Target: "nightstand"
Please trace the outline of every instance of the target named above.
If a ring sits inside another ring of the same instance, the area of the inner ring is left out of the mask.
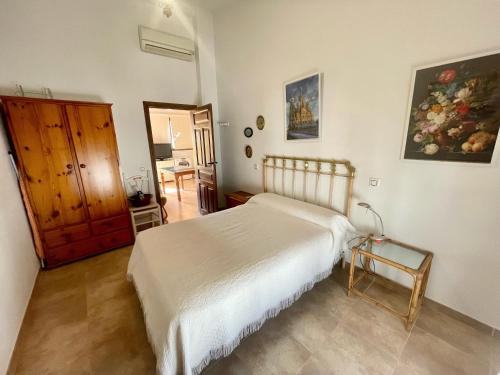
[[[348,295],[354,293],[377,306],[384,308],[404,321],[406,329],[409,330],[415,321],[423,301],[431,267],[433,253],[394,240],[388,239],[381,241],[373,240],[367,237],[352,249],[352,257],[350,267],[349,278]],[[407,311],[398,311],[390,305],[383,303],[355,287],[365,276],[370,275],[383,278],[384,277],[376,273],[371,263],[376,261],[404,272],[410,275],[413,281],[413,285]],[[355,267],[357,256],[359,256],[362,267],[362,273],[354,280]]]
[[[139,231],[162,225],[163,224],[160,205],[155,202],[148,204],[150,205],[139,207],[129,207],[130,212],[134,231],[134,236],[136,236]]]
[[[230,208],[238,206],[246,203],[254,194],[249,193],[244,191],[235,191],[237,192],[228,193],[224,194],[226,199],[226,204],[227,208]]]

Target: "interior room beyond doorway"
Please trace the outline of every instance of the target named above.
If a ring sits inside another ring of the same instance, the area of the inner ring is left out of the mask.
[[[198,216],[198,200],[194,181],[195,175],[194,161],[195,157],[193,143],[192,114],[191,110],[161,108],[149,108],[149,114],[153,146],[151,151],[154,155],[156,174],[156,183],[161,196],[167,198],[166,209],[168,213],[168,221],[173,222],[187,219]]]

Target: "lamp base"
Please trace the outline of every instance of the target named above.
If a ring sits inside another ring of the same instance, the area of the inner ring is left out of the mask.
[[[370,233],[369,238],[377,243],[380,243],[385,241],[386,240],[389,238],[382,234],[383,235],[377,235],[371,234]]]

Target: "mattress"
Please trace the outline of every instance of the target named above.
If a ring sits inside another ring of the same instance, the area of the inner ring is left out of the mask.
[[[162,226],[139,233],[128,265],[128,278],[134,282],[143,309],[149,340],[156,355],[158,371],[161,375],[182,374],[199,374],[210,361],[230,354],[244,337],[259,329],[266,319],[273,317],[296,300],[316,283],[330,274],[334,264],[339,258],[346,234],[353,229],[345,217],[333,211],[273,194],[256,195],[247,204],[199,218]]]

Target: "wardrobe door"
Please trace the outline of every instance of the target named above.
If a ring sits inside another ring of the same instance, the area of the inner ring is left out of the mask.
[[[66,110],[69,122],[73,142],[75,149],[88,207],[91,219],[95,220],[118,215],[128,212],[128,208],[124,193],[120,174],[116,141],[111,114],[110,105],[67,105]]]
[[[15,145],[18,162],[33,212],[41,230],[45,231],[70,225],[86,222],[86,213],[77,177],[76,167],[71,150],[68,130],[64,120],[63,108],[60,104],[35,102],[17,100],[6,102],[10,131]]]

